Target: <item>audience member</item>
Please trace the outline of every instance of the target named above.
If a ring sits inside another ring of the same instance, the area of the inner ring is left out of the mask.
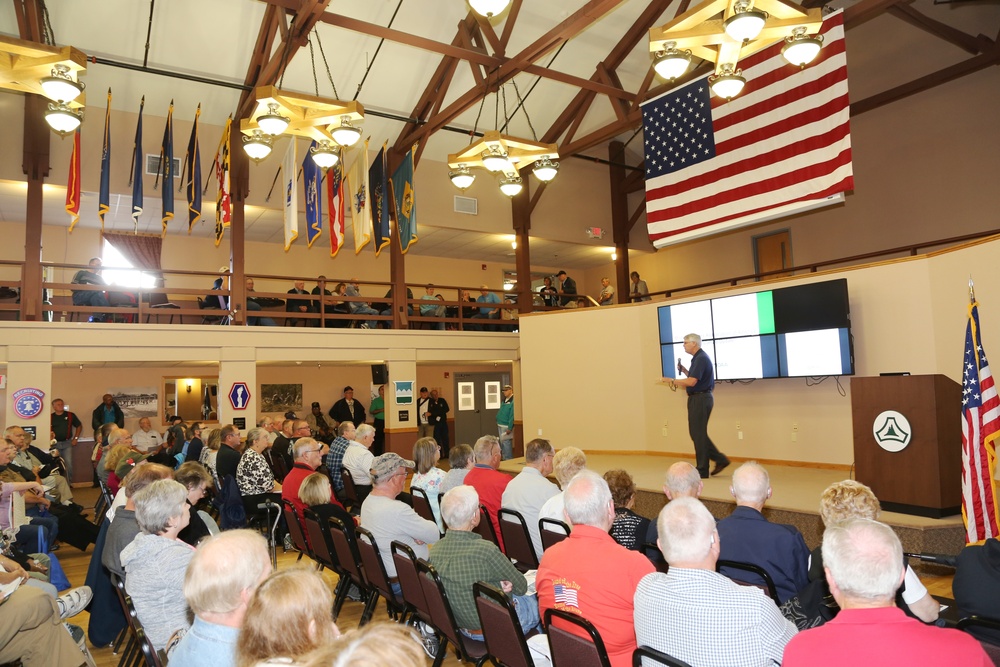
[[[384,399],[385,385],[378,386],[378,396],[373,399],[369,407],[373,420],[373,425],[375,432],[374,442],[371,450],[375,457],[384,453],[385,423],[385,408]]]
[[[306,478],[314,473],[322,463],[321,451],[322,447],[314,438],[304,437],[299,439],[293,444],[294,464],[285,479],[281,493],[282,499],[292,503],[301,517],[306,505],[301,497],[301,486]],[[335,497],[331,494],[324,502],[337,502]]]
[[[366,414],[364,405],[359,401],[354,398],[354,391],[352,386],[345,386],[343,392],[343,397],[333,404],[329,412],[330,417],[334,419],[338,424],[345,422],[351,422],[357,427],[366,422]]]
[[[32,445],[28,435],[20,426],[11,426],[4,430],[4,435],[14,443],[17,450],[12,463],[32,472],[43,486],[46,494],[56,502],[62,505],[72,505],[73,494],[66,477],[61,474],[57,458],[44,451]]]
[[[558,291],[552,286],[552,278],[546,275],[543,279],[543,286],[539,288],[538,293],[541,297],[544,306],[551,307],[558,305]]]
[[[183,587],[184,596],[194,616],[193,624],[171,653],[169,659],[171,667],[199,667],[203,665],[214,667],[234,667],[238,636],[250,599],[257,588],[272,572],[265,539],[258,533],[248,530],[231,530],[203,540],[191,560],[185,575]]]
[[[312,303],[311,299],[298,299],[289,297],[286,301],[286,313],[309,313],[313,312]],[[292,295],[307,295],[310,293],[304,289],[304,281],[296,280],[292,289],[288,290],[287,294]],[[298,323],[299,319],[294,317],[287,317],[285,325],[295,327]],[[306,320],[307,324],[311,324],[310,320]]]
[[[333,487],[338,497],[343,497],[344,489],[341,471],[344,456],[351,442],[356,436],[356,428],[352,421],[343,421],[337,428],[338,437],[331,443],[329,451],[324,458],[324,462]]]
[[[602,277],[601,280],[602,290],[597,299],[599,306],[613,305],[615,301],[615,291],[610,282],[610,278],[606,277]]]
[[[504,490],[501,497],[501,507],[518,511],[524,519],[536,556],[541,557],[543,549],[539,532],[538,521],[541,509],[548,500],[560,492],[558,487],[546,478],[553,470],[554,449],[548,440],[539,438],[531,441],[525,446],[525,465],[521,472],[511,480]]]
[[[217,458],[221,443],[222,429],[216,428],[210,432],[201,454],[200,461],[212,475],[214,481],[217,486],[222,487],[217,472]]]
[[[146,416],[139,419],[139,428],[133,436],[133,444],[138,451],[148,454],[155,454],[162,445],[164,441],[162,436],[159,432],[152,428],[150,419]]]
[[[445,308],[439,305],[437,297],[435,295],[435,289],[434,285],[428,284],[425,289],[425,295],[420,299],[425,302],[419,306],[419,314],[423,317],[445,317]],[[445,325],[443,321],[439,323],[431,324],[431,328],[438,330],[445,330]]]
[[[1000,618],[1000,541],[996,538],[988,538],[981,544],[967,545],[958,555],[956,568],[952,589],[960,617],[978,616],[994,619]],[[973,626],[967,630],[981,640],[1000,645],[1000,631]]]
[[[503,549],[503,541],[498,522],[498,511],[502,505],[502,495],[507,486],[511,481],[511,477],[498,471],[501,458],[499,439],[495,436],[487,435],[479,438],[474,447],[475,466],[466,474],[464,483],[475,488],[482,504],[488,511],[500,548]]]
[[[435,388],[430,391],[431,400],[429,409],[431,414],[429,421],[433,422],[433,437],[440,447],[442,456],[449,456],[449,431],[447,417],[450,407],[445,399],[441,397],[437,388]]]
[[[259,312],[263,310],[262,305],[251,295],[255,292],[254,287],[254,279],[248,277],[246,280],[246,294],[247,292],[246,304],[248,313],[247,322],[247,326],[277,326],[276,322],[270,317],[249,316],[249,312]]]
[[[449,457],[449,461],[450,467],[441,483],[439,491],[445,493],[453,488],[463,485],[466,476],[475,464],[472,447],[466,444],[459,444],[452,448]]]
[[[344,454],[342,463],[344,470],[348,471],[354,483],[358,504],[362,503],[367,496],[371,489],[371,479],[370,470],[375,457],[370,450],[375,438],[375,428],[368,424],[362,424],[356,428],[355,439],[351,441]]]
[[[630,278],[632,285],[630,296],[632,302],[650,301],[649,292],[646,281],[640,279],[640,274],[633,270],[630,274]]]
[[[586,454],[581,450],[573,446],[560,449],[553,458],[553,473],[561,489],[565,489],[575,475],[586,468]],[[564,511],[564,496],[562,491],[545,502],[539,513],[539,518],[548,518],[563,522],[567,520]]]
[[[501,300],[495,293],[491,291],[487,285],[483,284],[480,288],[480,296],[476,298],[476,302],[483,305],[478,308],[478,312],[473,317],[474,320],[500,320],[500,308]],[[477,325],[477,330],[495,331],[496,326],[491,324]]]
[[[380,315],[379,311],[371,307],[370,303],[362,301],[349,301],[348,304],[349,309],[352,314],[369,315]],[[345,296],[352,297],[360,297],[360,290],[357,278],[352,278],[346,287]],[[364,320],[359,324],[359,328],[365,329],[377,327],[378,321]]]
[[[294,428],[295,424],[295,420],[286,418],[282,423],[272,446],[272,455],[280,457],[285,462],[286,470],[290,470],[293,464],[293,456],[291,450],[292,439],[295,433]],[[314,409],[319,407],[318,403],[314,403]]]
[[[825,528],[822,550],[825,573],[831,592],[841,609],[836,618],[819,627],[801,632],[787,644],[782,665],[786,667],[818,667],[867,664],[885,667],[936,667],[942,665],[961,665],[965,667],[988,667],[993,664],[975,638],[960,631],[929,626],[908,617],[893,605],[895,593],[905,577],[902,547],[895,533],[886,525],[867,519],[855,519]]]
[[[565,270],[562,270],[557,273],[556,277],[559,283],[559,292],[564,296],[562,296],[560,305],[564,307],[571,307],[575,303],[577,292],[577,288],[575,280],[568,276]]]
[[[416,469],[411,480],[410,487],[422,489],[426,495],[439,530],[444,530],[438,506],[440,487],[446,473],[436,465],[440,459],[440,447],[433,438],[426,437],[416,440],[413,452]]]
[[[780,664],[785,646],[796,633],[796,627],[784,618],[773,602],[757,587],[739,585],[715,571],[720,552],[720,540],[714,519],[708,510],[695,498],[679,498],[665,506],[658,517],[661,551],[669,566],[668,573],[650,573],[640,581],[635,594],[635,633],[638,644],[658,650],[686,663],[703,667],[745,667]]]
[[[140,532],[140,527],[136,517],[136,509],[135,498],[138,493],[154,482],[160,480],[169,480],[173,473],[168,467],[158,464],[148,463],[135,469],[125,477],[123,488],[126,499],[124,506],[118,509],[109,524],[101,557],[102,564],[111,572],[125,578],[125,570],[121,562],[121,551],[130,544]]]
[[[305,477],[299,489],[298,496],[303,506],[316,514],[320,521],[321,525],[326,526],[330,518],[337,518],[349,528],[353,528],[356,522],[353,516],[334,498],[328,477],[320,473],[312,473]]]
[[[603,479],[608,483],[615,508],[615,518],[610,533],[611,537],[617,542],[630,550],[641,551],[649,532],[650,520],[637,514],[632,510],[635,501],[636,489],[632,476],[622,468],[608,471],[603,475]]]
[[[185,433],[186,441],[183,448],[180,453],[181,457],[175,455],[175,459],[181,464],[187,461],[198,462],[202,451],[204,447],[204,443],[202,437],[203,428],[199,422],[193,422]]]
[[[276,480],[262,453],[272,445],[265,430],[256,427],[248,433],[246,447],[238,464],[236,478],[241,495],[253,505],[264,500],[261,496],[268,494],[280,494],[282,487]]]
[[[502,460],[508,460],[513,458],[514,430],[514,404],[513,389],[511,385],[504,385],[502,392],[502,402],[496,416],[498,431],[499,442],[501,449]]]
[[[426,661],[409,626],[386,622],[371,623],[342,635],[340,639],[317,649],[302,660],[302,667],[385,667],[389,665],[393,667],[425,667]]]
[[[755,462],[744,463],[734,474],[730,491],[736,500],[736,507],[730,515],[717,523],[721,541],[721,559],[754,564],[764,569],[771,576],[782,604],[792,597],[808,583],[808,549],[799,530],[793,526],[768,522],[761,512],[772,492],[767,471]],[[752,573],[722,568],[723,574],[751,584],[762,585],[764,580]]]
[[[5,601],[0,631],[3,640],[0,644],[0,664],[19,664],[25,667],[80,667],[89,663],[60,620],[56,600],[38,588],[22,586],[12,593]]]
[[[220,486],[224,486],[227,477],[232,477],[235,482],[243,448],[239,431],[234,425],[230,424],[222,428],[220,440],[220,446],[216,458],[216,474],[220,482]]]
[[[418,396],[416,402],[416,410],[418,418],[418,438],[433,437],[434,424],[431,420],[432,415],[430,409],[430,397],[427,387],[420,387]]]
[[[89,268],[77,271],[72,280],[72,284],[84,285],[107,286],[107,283],[100,274],[102,270],[102,259],[94,257],[89,262]],[[72,290],[72,301],[74,306],[105,307],[111,306],[105,290]],[[92,322],[106,322],[107,313],[94,313],[87,318]]]
[[[179,539],[193,546],[197,546],[203,539],[210,535],[209,528],[198,512],[197,505],[204,497],[207,489],[213,482],[211,475],[204,466],[196,461],[189,461],[180,465],[174,473],[174,479],[183,485],[187,491],[186,499],[188,507],[189,519],[188,525],[178,534]]]
[[[96,434],[102,425],[112,423],[116,425],[120,428],[124,428],[124,414],[119,404],[116,402],[111,394],[104,394],[102,397],[102,403],[95,408],[92,413],[92,427]]]
[[[52,401],[53,411],[50,416],[51,438],[56,441],[53,447],[59,452],[59,456],[65,460],[72,457],[72,448],[77,445],[82,431],[82,424],[78,416],[65,408],[65,401],[59,397]]]
[[[335,427],[328,423],[319,402],[312,402],[310,413],[306,415],[305,420],[310,429],[312,436],[318,440],[328,444],[333,441],[335,434]]]
[[[687,461],[680,461],[671,465],[666,474],[666,479],[663,487],[663,491],[669,501],[682,497],[700,498],[703,488],[703,482],[697,468]]]

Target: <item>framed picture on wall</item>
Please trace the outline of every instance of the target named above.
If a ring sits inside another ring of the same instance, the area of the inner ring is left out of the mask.
[[[297,411],[303,409],[303,384],[261,384],[260,411],[265,413],[270,412],[280,412]]]
[[[154,387],[143,387],[141,388],[113,388],[110,392],[123,411],[125,418],[157,417],[158,413],[158,389]]]

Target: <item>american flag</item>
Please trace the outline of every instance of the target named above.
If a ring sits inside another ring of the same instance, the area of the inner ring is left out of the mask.
[[[558,605],[560,604],[567,607],[579,608],[578,601],[578,590],[563,584],[558,583],[554,585],[554,602]]]
[[[843,193],[853,189],[846,57],[842,11],[825,18],[821,32],[825,41],[817,59],[802,70],[788,63],[781,54],[780,42],[738,62],[748,83],[740,95],[728,102],[710,94],[706,77],[643,103],[643,120],[648,234],[656,248],[843,201]]]
[[[967,325],[963,374],[962,451],[962,510],[967,532],[967,542],[972,543],[998,536],[998,509],[993,479],[996,463],[996,441],[1000,434],[1000,400],[981,341],[977,301],[969,305],[969,320]]]

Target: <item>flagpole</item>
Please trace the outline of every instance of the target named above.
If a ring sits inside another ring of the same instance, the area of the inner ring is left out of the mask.
[[[132,157],[131,162],[134,166],[137,146],[134,144]],[[133,177],[134,169],[130,170],[130,174],[128,184],[131,187],[133,183]],[[140,106],[140,117],[144,106],[144,94],[141,99]]]
[[[277,179],[281,171],[280,165],[277,170],[268,193],[265,199],[265,202],[269,202],[270,199],[277,181]]]
[[[970,304],[975,303],[976,299],[974,293],[974,284],[972,278],[970,274],[969,283],[969,292]]]

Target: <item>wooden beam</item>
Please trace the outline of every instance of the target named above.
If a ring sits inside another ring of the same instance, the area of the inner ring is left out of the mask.
[[[626,175],[623,165],[625,161],[625,145],[619,141],[612,141],[608,146],[610,203],[612,226],[612,235],[617,255],[615,262],[616,286],[616,303],[629,303],[629,298],[628,215],[627,194],[624,187]]]
[[[531,198],[529,209],[529,214],[533,212],[547,186],[547,182],[539,182],[538,187],[535,191]],[[523,178],[527,179],[527,173]]]
[[[492,47],[495,56],[502,58],[505,54],[505,50],[500,38],[494,30],[492,25],[487,19],[474,12],[470,11],[470,15],[472,15],[476,21],[481,34]]]
[[[601,128],[582,138],[567,145],[560,146],[560,158],[564,159],[599,145],[634,127],[641,122],[641,112],[637,109],[631,112],[625,120],[613,122]]]
[[[628,232],[631,233],[631,231],[634,227],[638,220],[645,211],[646,209],[646,202],[644,197],[640,202],[636,209],[630,217],[628,223]]]
[[[901,6],[897,5],[889,8],[888,12],[893,16],[921,29],[966,51],[972,55],[977,55],[982,51],[984,45],[981,40],[960,30],[931,18],[918,11],[910,6]]]
[[[284,24],[284,15],[273,5],[267,5],[258,33],[257,40],[253,49],[244,82],[248,89],[242,92],[237,108],[243,108],[252,95],[252,89],[255,85],[260,75],[260,71],[273,48],[273,43],[279,24],[282,28],[283,37],[288,34]]]
[[[469,26],[466,22],[459,23],[459,33],[462,44],[465,48],[473,49],[482,45],[477,42],[478,33],[474,34]],[[473,77],[477,85],[484,85],[485,77],[483,70],[482,65],[471,61],[467,61],[471,69]],[[452,61],[457,64],[457,58]],[[480,49],[485,53],[485,48]]]
[[[855,27],[883,13],[893,6],[902,2],[910,3],[913,0],[861,0],[857,4],[847,7],[844,11],[844,26],[845,30]]]
[[[500,40],[506,50],[510,38],[522,5],[522,0],[514,0],[508,13],[500,39]]]
[[[622,90],[622,85],[616,73],[608,68],[605,63],[601,62],[597,66],[596,76],[606,84]],[[630,104],[626,100],[619,98],[610,98],[611,103],[616,116],[620,120],[624,118],[630,110]]]
[[[645,175],[644,162],[639,165],[639,169],[630,171],[623,182],[623,186],[627,194],[643,189],[645,180]]]

